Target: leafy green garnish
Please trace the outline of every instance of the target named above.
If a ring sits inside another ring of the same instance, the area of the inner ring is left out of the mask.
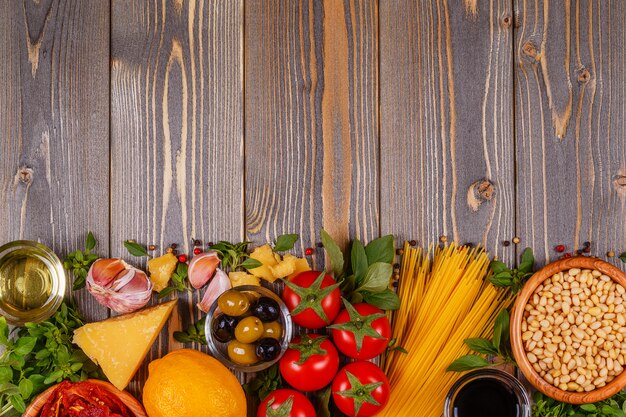
[[[83,325],[83,321],[76,310],[63,303],[57,312],[49,319],[38,324],[28,323],[23,327],[14,330],[14,334],[10,334],[8,325],[5,318],[0,316],[0,346],[3,351],[0,355],[0,416],[13,416],[24,412],[26,404],[35,396],[51,385],[63,380],[80,381],[89,378],[104,378],[99,368],[79,349],[71,343],[74,330]]]
[[[626,252],[623,252],[619,257],[619,258],[621,261],[626,263]]]
[[[207,343],[205,335],[205,321],[206,317],[204,317],[194,324],[190,324],[190,326],[184,331],[175,331],[173,334],[174,339],[181,343],[191,343],[195,342],[204,345],[208,344]]]
[[[538,391],[533,394],[533,402],[532,413],[533,417],[583,417],[587,416],[600,417],[626,417],[625,411],[626,409],[626,393],[622,391],[607,399],[594,403],[577,405],[561,402],[548,397]]]
[[[180,261],[177,265],[176,271],[173,273],[170,279],[170,285],[162,290],[158,293],[158,298],[160,299],[176,291],[183,291],[192,292],[191,288],[189,288],[188,283],[188,264]]]
[[[460,357],[450,364],[446,370],[450,372],[462,372],[475,369],[493,366],[498,366],[508,363],[515,364],[510,343],[509,334],[509,312],[505,309],[498,314],[495,320],[492,340],[481,338],[472,338],[464,340],[465,344],[473,351],[479,354],[488,356],[498,356],[498,361],[492,363],[485,358],[481,356],[471,354]]]
[[[131,255],[141,257],[147,257],[152,258],[152,254],[151,256],[147,251],[145,247],[133,241],[127,240],[125,241],[124,242],[124,246],[128,251]]]
[[[256,260],[249,258],[248,247],[251,242],[246,241],[235,244],[225,241],[221,241],[209,247],[209,249],[216,251],[221,261],[221,268],[226,271],[234,271],[239,268],[252,269],[261,265],[261,263]]]
[[[344,256],[339,247],[328,233],[323,229],[321,229],[320,234],[321,240],[323,245],[330,260],[331,265],[334,275],[335,279],[339,279],[343,272],[344,268]]]
[[[85,286],[88,270],[95,261],[100,258],[99,256],[91,253],[91,251],[96,247],[96,240],[92,232],[90,231],[87,236],[84,251],[77,250],[68,254],[63,263],[65,269],[72,272],[75,277],[72,288],[74,290],[79,290]]]
[[[255,397],[262,401],[264,399],[272,392],[282,387],[282,380],[280,375],[278,362],[269,368],[263,371],[257,373],[255,378],[251,381],[243,385],[244,390],[250,397],[255,398]]]
[[[519,292],[528,278],[533,274],[534,258],[531,248],[526,248],[521,255],[521,261],[517,268],[509,269],[505,263],[495,260],[490,263],[490,268],[492,273],[488,278],[493,285],[499,287],[509,287],[515,295]]]
[[[299,239],[299,234],[285,234],[278,237],[275,244],[274,249],[275,252],[291,250],[294,246],[295,242]]]

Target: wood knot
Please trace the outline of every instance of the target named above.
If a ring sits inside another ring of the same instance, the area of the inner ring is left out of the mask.
[[[620,195],[625,196],[626,196],[626,175],[618,174],[613,177],[613,183],[616,190]]]
[[[537,60],[537,55],[538,55],[536,47],[531,41],[526,41],[522,47],[522,52],[528,57],[534,60]]]
[[[510,28],[512,24],[512,19],[511,15],[507,14],[506,14],[502,17],[501,22],[501,26],[504,28]]]
[[[585,84],[590,81],[591,77],[591,75],[588,69],[584,68],[578,72],[578,82],[581,84]]]
[[[479,207],[483,202],[492,200],[495,194],[495,185],[491,181],[484,179],[477,181],[470,185],[467,195],[467,201],[468,205],[473,211],[477,211]]]
[[[34,172],[33,169],[26,166],[21,166],[18,170],[15,177],[16,182],[20,182],[24,184],[29,185],[31,184],[33,180],[33,176]]]

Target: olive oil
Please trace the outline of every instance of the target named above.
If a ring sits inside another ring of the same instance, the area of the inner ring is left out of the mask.
[[[0,261],[0,308],[14,315],[27,316],[30,311],[39,309],[44,306],[52,291],[52,277],[48,265],[37,257],[30,254],[25,250],[21,250],[9,254]]]
[[[66,285],[66,278],[59,259],[50,249],[36,242],[28,241],[15,241],[0,247],[0,315],[4,316],[9,324],[21,326],[27,322],[38,322],[46,319],[52,315],[59,306],[64,296]]]

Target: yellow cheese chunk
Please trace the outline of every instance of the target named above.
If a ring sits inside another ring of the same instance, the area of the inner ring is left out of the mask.
[[[124,389],[128,384],[141,364],[171,313],[177,301],[173,300],[132,313],[114,317],[100,322],[89,323],[75,330],[73,340],[96,364],[100,365],[103,371],[111,383],[120,390]]]

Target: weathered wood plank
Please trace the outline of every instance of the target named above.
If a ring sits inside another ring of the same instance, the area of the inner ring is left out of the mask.
[[[324,227],[343,245],[353,236],[368,240],[379,235],[378,156],[378,6],[376,1],[283,1],[269,2],[254,0],[246,3],[246,38],[245,42],[246,108],[246,224],[248,237],[260,242],[271,241],[281,233],[300,233],[297,251],[313,245],[319,237],[319,228]]]
[[[131,238],[145,244],[156,244],[158,253],[162,253],[169,244],[177,243],[180,252],[190,253],[192,237],[205,242],[216,239],[240,241],[243,237],[243,114],[242,45],[243,3],[239,1],[153,1],[113,0],[111,109],[112,113],[112,169],[111,178],[112,210],[111,231],[112,253],[117,256],[130,257],[122,245],[123,240]],[[172,331],[183,328],[201,316],[195,306],[200,294],[195,293],[190,297],[181,296],[177,310],[131,385],[131,390],[138,394],[147,375],[147,362],[181,346],[171,337]]]
[[[99,238],[98,252],[106,256],[109,249],[109,109],[107,100],[109,89],[109,2],[101,0],[91,2],[42,0],[38,2],[11,0],[0,3],[0,156],[0,242],[21,239],[37,240],[49,246],[62,257],[75,248],[83,248],[87,231],[92,230]],[[89,320],[106,316],[107,310],[91,303],[81,302],[82,311]],[[77,297],[81,301],[89,297],[81,291]]]
[[[510,241],[514,234],[514,168],[511,55],[512,29],[511,7],[508,1],[467,1],[463,4],[446,0],[428,2],[400,1],[381,3],[381,200],[385,209],[381,211],[382,233],[397,232],[400,239],[415,239],[426,245],[442,236],[449,240],[487,245],[492,254],[507,259],[514,254],[513,246],[502,248],[501,241]]]
[[[626,19],[626,5],[620,1],[574,1],[558,2],[517,0],[515,6],[520,18],[515,40],[516,118],[516,138],[518,173],[518,229],[526,244],[534,248],[540,260],[556,258],[555,245],[564,244],[568,253],[582,249],[584,242],[591,242],[591,254],[604,257],[609,249],[618,252],[626,246],[626,154],[625,130],[626,76],[624,70],[626,62],[624,23]]]

